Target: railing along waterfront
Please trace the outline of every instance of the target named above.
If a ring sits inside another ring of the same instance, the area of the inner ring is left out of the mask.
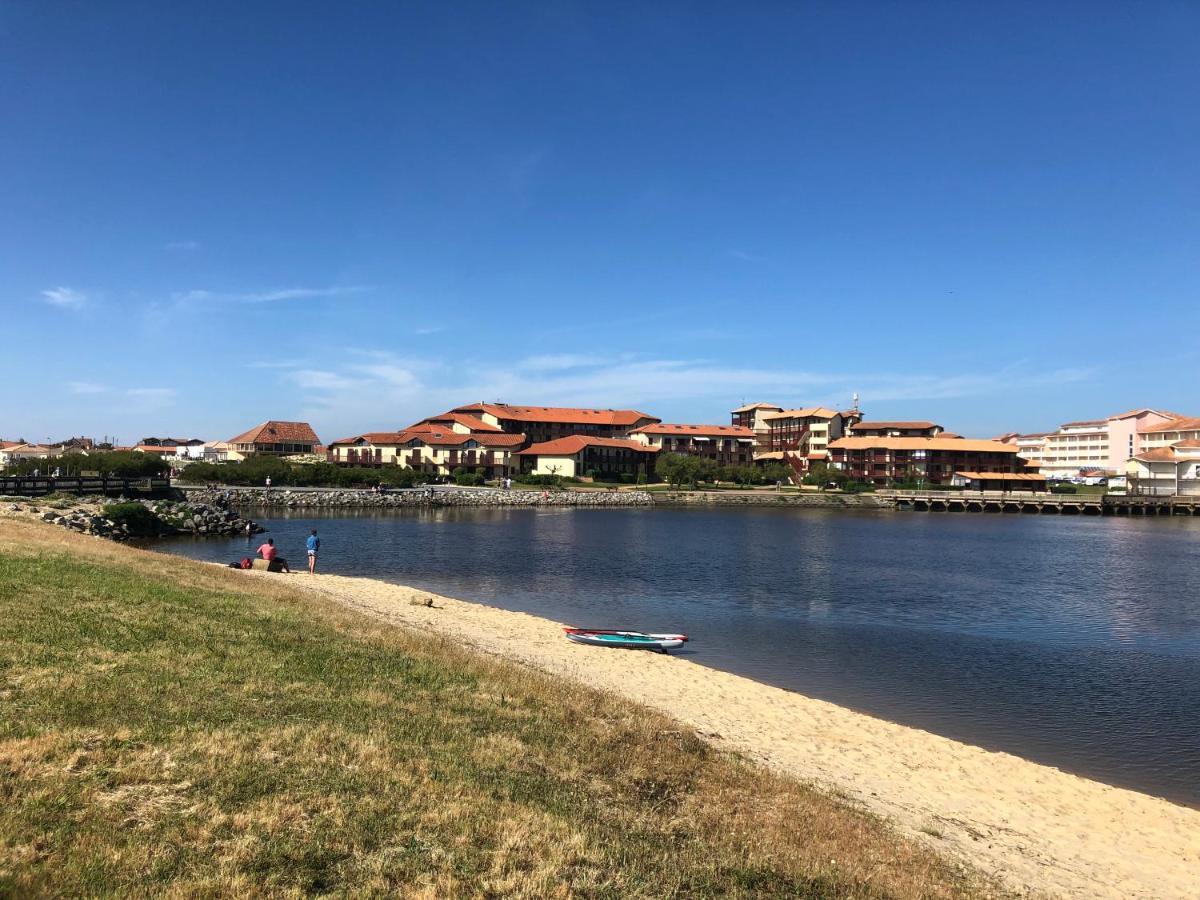
[[[0,476],[0,494],[10,496],[33,497],[56,493],[116,495],[151,495],[164,493],[170,489],[168,478],[132,478],[109,476]]]
[[[875,492],[878,498],[891,501],[899,509],[935,512],[985,512],[1144,516],[1149,515],[1200,515],[1200,496],[1149,496],[1121,494],[1075,494],[1023,491],[982,491],[894,489]]]

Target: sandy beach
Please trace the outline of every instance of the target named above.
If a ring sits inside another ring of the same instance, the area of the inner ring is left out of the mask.
[[[1017,891],[1067,897],[1195,897],[1200,883],[1200,812],[1129,790],[1111,787],[1007,754],[988,751],[693,663],[685,658],[574,645],[563,638],[560,623],[365,578],[248,573],[252,577],[287,578],[287,586],[319,595],[380,620],[453,638],[489,653],[626,697],[671,714],[718,746],[851,799],[955,859],[989,872]],[[411,603],[433,597],[433,609]]]

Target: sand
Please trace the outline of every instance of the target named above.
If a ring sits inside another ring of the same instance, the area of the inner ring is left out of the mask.
[[[478,649],[653,706],[691,726],[714,745],[839,794],[888,819],[900,831],[927,842],[947,856],[992,874],[1017,891],[1068,897],[1200,897],[1200,812],[1143,794],[1098,783],[1004,753],[993,752],[883,720],[671,656],[576,645],[564,639],[560,623],[369,579],[327,575],[246,573],[253,577],[286,578],[289,586],[317,594],[378,619],[460,640]],[[435,608],[412,605],[410,600],[434,597]]]

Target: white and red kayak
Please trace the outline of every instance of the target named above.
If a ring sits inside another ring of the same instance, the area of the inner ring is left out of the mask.
[[[588,645],[627,648],[653,649],[663,652],[681,647],[689,638],[684,634],[660,634],[626,631],[579,628],[569,626],[564,628],[566,637],[574,642]]]

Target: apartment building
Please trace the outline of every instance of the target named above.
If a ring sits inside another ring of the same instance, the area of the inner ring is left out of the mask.
[[[594,473],[604,478],[653,473],[656,455],[660,449],[636,440],[597,437],[581,435],[573,435],[549,441],[536,443],[516,453],[522,459],[522,471],[533,474],[572,477],[587,476]]]
[[[1118,473],[1124,471],[1126,462],[1143,448],[1142,437],[1151,429],[1181,417],[1176,414],[1148,408],[1139,408],[1103,418],[1064,423],[1054,432],[1018,436],[1022,456],[1040,465],[1042,473],[1051,478],[1077,477],[1083,472]]]
[[[630,430],[629,439],[663,452],[684,454],[709,459],[722,466],[749,465],[754,461],[755,433],[750,427],[734,426],[656,423]]]
[[[1025,461],[1018,457],[1017,446],[996,441],[958,438],[928,437],[849,436],[832,441],[829,446],[830,463],[854,479],[884,485],[896,481],[922,481],[939,484],[951,484],[956,473],[970,473],[986,477],[993,473],[1020,474],[1027,472]]]
[[[848,430],[849,436],[876,437],[934,437],[945,431],[941,426],[927,421],[859,421],[851,426]]]
[[[770,451],[769,425],[765,419],[766,415],[782,412],[783,407],[767,403],[758,402],[743,405],[731,411],[731,423],[734,427],[750,429],[754,435],[754,450],[756,454],[766,453]]]
[[[765,414],[763,418],[768,427],[768,453],[790,453],[802,460],[825,460],[830,441],[840,439],[846,431],[846,417],[840,412],[825,407],[813,407],[784,410]]]
[[[372,432],[332,442],[327,449],[327,460],[339,465],[372,467],[399,466],[410,468],[432,476],[446,477],[461,469],[482,474],[488,477],[501,477],[517,472],[520,466],[515,454],[525,442],[524,435],[489,431],[474,433],[443,429],[421,429],[419,423],[417,428],[395,432]]]
[[[1188,417],[1174,417],[1166,421],[1146,425],[1139,430],[1139,449],[1147,450],[1165,447],[1184,441],[1200,440],[1200,418]]]
[[[579,434],[596,437],[613,438],[624,438],[635,428],[660,422],[659,418],[634,410],[519,406],[500,403],[476,403],[456,408],[446,415],[464,415],[476,419],[505,433],[524,434],[528,443],[542,443],[560,438]]]

